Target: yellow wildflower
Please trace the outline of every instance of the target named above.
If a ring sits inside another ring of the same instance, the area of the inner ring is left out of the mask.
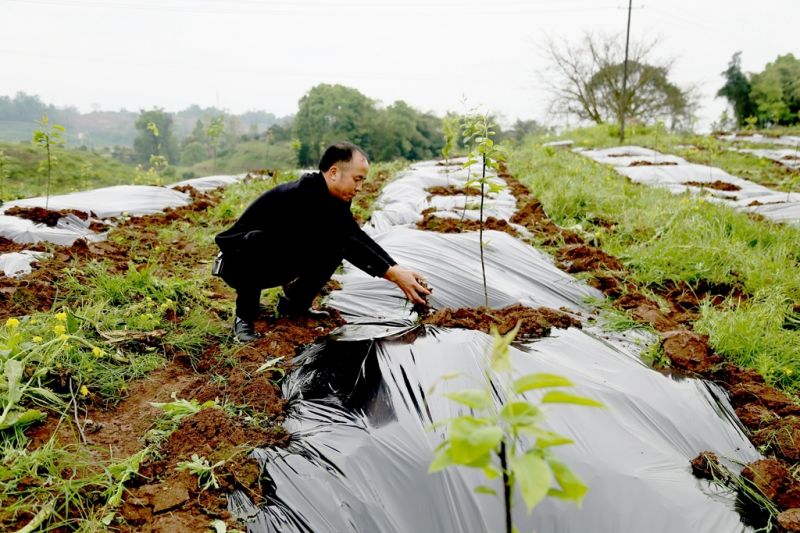
[[[86,385],[82,385],[79,391],[82,396],[88,396],[89,392],[89,390],[87,386]]]
[[[793,372],[792,368],[788,368],[788,367],[784,369],[785,374],[788,376],[792,375],[793,373]]]
[[[99,358],[103,356],[104,354],[103,350],[98,347],[94,346],[96,347],[93,347],[92,352],[94,356]]]
[[[59,335],[59,340],[65,341],[69,339],[69,337],[67,334],[63,333]]]
[[[65,312],[60,312],[55,315],[55,319],[58,321],[65,322],[67,319],[67,313]]]
[[[37,335],[33,337],[32,340],[35,343],[39,343],[43,341],[43,338],[40,336]]]
[[[66,329],[64,325],[58,324],[53,327],[53,332],[58,335],[63,335],[66,331]]]
[[[8,318],[6,322],[6,326],[11,329],[15,328],[19,326],[20,322],[18,319],[14,318]]]

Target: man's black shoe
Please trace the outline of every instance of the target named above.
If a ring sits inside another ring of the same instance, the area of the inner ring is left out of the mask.
[[[310,308],[299,308],[293,305],[291,301],[284,296],[279,296],[277,307],[277,310],[280,317],[308,317],[318,319],[323,319],[330,318],[331,314],[327,311]]]
[[[238,317],[235,317],[233,325],[233,334],[237,341],[245,343],[253,341],[257,339],[258,335],[255,331],[255,327],[253,322],[242,319]]]

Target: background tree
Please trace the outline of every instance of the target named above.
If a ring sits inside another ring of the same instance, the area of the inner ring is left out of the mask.
[[[139,163],[149,165],[152,156],[163,156],[170,164],[178,161],[178,148],[173,129],[173,120],[170,114],[158,108],[148,111],[141,111],[135,123],[138,134],[134,141],[134,149]]]
[[[790,125],[798,122],[800,109],[800,61],[791,54],[779,56],[774,62],[768,63],[763,71],[752,76],[750,96],[756,109],[756,114],[761,124]]]
[[[216,172],[217,165],[217,154],[220,138],[225,130],[224,116],[220,115],[211,119],[206,129],[206,135],[209,141],[211,147],[213,160],[213,167]]]
[[[599,35],[585,34],[579,44],[574,45],[564,41],[560,43],[551,40],[545,46],[551,65],[544,77],[553,95],[552,110],[597,123],[619,122],[623,110],[626,118],[647,122],[668,121],[673,129],[691,124],[696,106],[693,90],[680,88],[669,80],[670,62],[657,62],[651,58],[655,43],[631,43],[628,62],[628,76],[626,96],[623,102],[622,93],[624,65],[624,40],[615,35]]]
[[[732,57],[727,69],[722,74],[726,80],[725,85],[719,89],[716,96],[726,98],[733,109],[733,113],[737,126],[742,127],[748,117],[755,116],[755,106],[750,96],[751,90],[751,83],[747,76],[741,69],[741,57],[742,51],[737,51]]]
[[[320,84],[314,87],[300,99],[298,112],[295,118],[293,126],[294,137],[299,140],[298,161],[300,165],[305,166],[316,164],[326,146],[338,140],[345,139],[360,146],[369,152],[369,125],[374,122],[375,112],[373,101],[355,89],[339,85]]]

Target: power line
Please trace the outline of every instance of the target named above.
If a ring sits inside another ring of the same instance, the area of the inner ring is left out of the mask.
[[[292,14],[309,15],[309,9],[316,9],[314,15],[324,11],[326,15],[351,14],[338,12],[355,9],[382,14],[396,13],[412,16],[433,12],[452,14],[465,11],[471,14],[480,13],[511,13],[532,12],[540,14],[557,13],[568,13],[611,10],[615,7],[610,4],[599,6],[595,3],[589,3],[573,4],[568,7],[559,7],[565,3],[549,1],[537,3],[525,2],[517,0],[500,0],[492,4],[476,1],[463,2],[456,4],[432,4],[428,2],[366,3],[347,1],[326,2],[310,0],[298,2],[277,2],[263,3],[254,1],[238,0],[227,2],[219,2],[215,0],[205,0],[200,3],[149,3],[125,1],[117,2],[94,0],[4,0],[4,2],[32,5],[80,8],[99,8],[107,10],[127,9],[141,11],[172,12],[190,14],[232,14],[250,12],[277,14]]]

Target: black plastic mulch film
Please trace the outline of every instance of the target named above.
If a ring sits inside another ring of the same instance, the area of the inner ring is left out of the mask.
[[[289,406],[285,427],[294,435],[287,449],[255,449],[269,479],[266,503],[256,508],[244,493],[233,493],[231,509],[246,520],[251,532],[504,532],[504,522],[501,498],[473,492],[478,485],[489,484],[501,495],[501,481],[487,482],[480,471],[456,467],[428,475],[428,467],[445,429],[430,430],[433,423],[458,414],[460,408],[443,394],[473,386],[482,379],[492,340],[488,335],[475,331],[415,326],[397,287],[348,267],[340,278],[344,289],[333,292],[329,304],[343,312],[349,324],[322,342],[311,346],[297,358],[298,368],[284,380],[283,390]],[[515,498],[514,523],[520,532],[629,533],[727,532],[752,531],[741,522],[730,494],[692,476],[689,460],[708,449],[730,460],[748,462],[761,457],[744,436],[722,390],[703,380],[668,377],[649,368],[638,357],[646,337],[613,335],[594,327],[561,329],[538,341],[517,343],[510,349],[516,373],[544,372],[563,375],[577,384],[573,392],[602,401],[606,409],[553,405],[547,412],[547,426],[576,440],[554,450],[589,486],[582,508],[548,497],[529,515],[518,493]],[[477,234],[443,235],[390,225],[378,210],[373,217],[372,234],[402,265],[424,272],[434,289],[433,307],[480,306],[483,302]],[[586,315],[585,298],[600,294],[554,267],[551,259],[505,233],[487,232],[485,236],[490,305],[497,308],[517,302],[533,306],[563,307]],[[419,163],[386,188],[379,202],[386,217],[427,207],[425,187],[465,181],[465,171],[445,175],[440,166]],[[459,371],[459,378],[443,381],[438,378]]]

